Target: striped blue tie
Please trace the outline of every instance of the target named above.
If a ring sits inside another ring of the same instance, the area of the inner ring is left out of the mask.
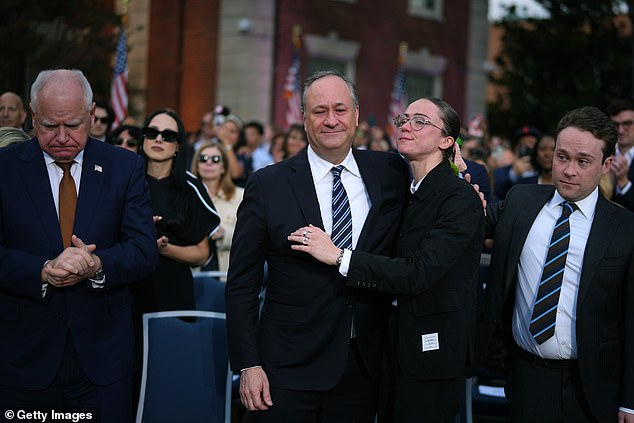
[[[569,217],[579,207],[574,203],[565,201],[561,203],[562,211],[560,218],[556,222],[551,239],[533,311],[529,330],[538,344],[542,344],[554,335],[557,310],[569,244],[570,234]]]
[[[350,205],[347,194],[341,180],[341,174],[344,168],[343,165],[332,167],[331,171],[333,175],[332,206],[333,228],[331,237],[333,242],[338,248],[345,249],[352,249],[352,221]]]

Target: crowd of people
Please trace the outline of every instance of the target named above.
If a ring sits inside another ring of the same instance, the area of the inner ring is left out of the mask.
[[[503,344],[510,367],[506,393],[513,422],[634,422],[634,314],[627,307],[634,302],[634,164],[634,100],[617,100],[605,110],[574,104],[550,133],[523,125],[509,139],[489,135],[483,119],[465,127],[451,104],[434,97],[416,99],[395,120],[395,144],[381,127],[360,120],[361,106],[352,80],[332,70],[309,75],[302,90],[303,121],[284,130],[255,120],[245,121],[223,105],[202,114],[200,128],[187,132],[176,110],[153,110],[140,124],[131,118],[117,126],[107,101],[94,100],[89,80],[78,70],[41,71],[31,88],[29,106],[32,129],[24,131],[28,113],[21,97],[11,91],[0,95],[0,189],[0,337],[6,345],[0,355],[0,406],[4,408],[97,410],[102,422],[132,422],[139,387],[142,313],[195,308],[192,269],[225,271],[228,342],[232,370],[240,376],[239,396],[251,422],[455,422],[465,382],[486,360],[492,344]],[[485,292],[480,279],[481,251],[492,252]]]

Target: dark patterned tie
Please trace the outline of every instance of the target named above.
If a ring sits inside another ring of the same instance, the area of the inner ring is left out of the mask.
[[[71,246],[71,238],[73,231],[75,212],[77,200],[77,196],[75,183],[70,171],[71,167],[74,162],[64,163],[55,162],[63,171],[64,173],[59,185],[59,219],[61,232],[64,248]]]
[[[569,217],[579,207],[574,203],[565,201],[561,203],[562,209],[561,216],[557,221],[551,237],[550,243],[533,311],[529,330],[538,344],[542,344],[554,335],[557,310],[569,244],[570,234]]]
[[[345,249],[352,249],[352,222],[350,205],[347,194],[341,180],[341,174],[344,168],[343,165],[332,167],[331,171],[333,175],[332,206],[333,227],[332,232],[332,241],[338,248]]]

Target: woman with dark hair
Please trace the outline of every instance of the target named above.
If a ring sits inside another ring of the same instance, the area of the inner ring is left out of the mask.
[[[218,229],[220,220],[211,200],[201,182],[194,176],[186,171],[186,135],[181,119],[173,110],[161,109],[151,114],[145,121],[142,133],[141,151],[145,159],[146,167],[146,179],[149,185],[160,256],[159,264],[151,278],[135,285],[135,301],[141,313],[158,311],[194,309],[193,279],[190,267],[204,265],[210,257],[208,238]]]
[[[530,158],[531,163],[537,174],[534,183],[553,185],[552,176],[552,165],[555,146],[555,138],[550,134],[543,134],[537,141],[531,153]],[[530,181],[526,181],[523,183],[531,183]]]
[[[141,128],[133,125],[121,125],[114,130],[108,135],[106,140],[109,144],[126,149],[134,153],[138,153],[139,149],[139,145],[141,142]]]
[[[464,387],[467,369],[473,362],[473,353],[478,273],[484,233],[484,216],[482,204],[474,190],[466,181],[457,177],[453,165],[455,142],[460,132],[460,121],[454,108],[438,98],[424,98],[410,104],[405,113],[396,117],[394,122],[398,130],[398,151],[409,160],[414,178],[410,188],[412,195],[401,221],[394,258],[370,254],[362,251],[338,248],[323,230],[312,225],[299,228],[288,237],[292,249],[308,253],[321,262],[338,267],[341,274],[347,276],[346,285],[365,294],[383,292],[397,296],[397,308],[390,321],[388,330],[391,343],[387,366],[393,373],[393,381],[383,381],[382,386],[393,388],[393,420],[399,422],[424,421],[449,423],[455,421]]]
[[[285,137],[283,146],[284,154],[284,159],[287,159],[293,157],[303,149],[307,147],[308,143],[307,135],[303,125],[301,124],[292,124],[289,128],[287,132]]]

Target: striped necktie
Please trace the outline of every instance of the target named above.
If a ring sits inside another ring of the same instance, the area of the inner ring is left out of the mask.
[[[73,231],[77,198],[76,185],[70,171],[71,167],[74,162],[66,163],[55,162],[55,164],[61,168],[64,173],[59,185],[59,205],[59,219],[61,232],[64,248],[71,246],[71,238]]]
[[[574,203],[565,201],[561,203],[562,212],[554,227],[547,255],[534,306],[529,330],[538,344],[542,344],[554,335],[557,311],[567,254],[569,248],[570,232],[569,220],[570,216],[579,207]]]
[[[345,249],[352,249],[352,222],[350,205],[347,194],[341,180],[341,174],[344,168],[343,164],[332,168],[331,171],[333,175],[332,204],[333,227],[331,237],[333,242],[338,248]]]

